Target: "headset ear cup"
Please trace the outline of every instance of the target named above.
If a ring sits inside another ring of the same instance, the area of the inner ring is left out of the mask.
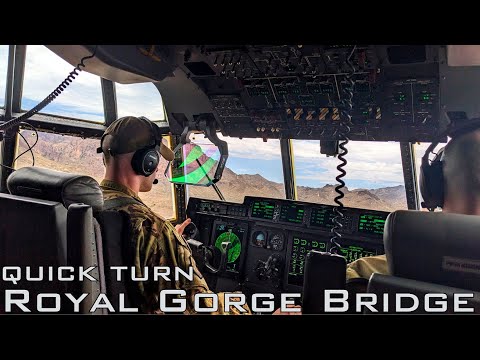
[[[144,174],[145,176],[149,176],[155,172],[157,168],[160,161],[160,158],[158,153],[155,148],[151,149],[145,153],[145,155],[143,159],[143,164]]]
[[[135,172],[136,173],[147,177],[154,173],[159,163],[160,159],[158,154],[155,148],[147,148],[141,149],[136,151],[133,156],[131,161],[132,167]]]
[[[140,149],[135,152],[132,158],[131,163],[132,167],[136,174],[141,175],[143,175],[142,168],[143,159],[144,155],[145,149]]]
[[[422,164],[420,168],[420,189],[423,199],[422,206],[426,208],[431,208],[442,207],[444,200],[444,188],[443,165],[442,161],[438,160],[434,160],[430,165],[426,166]]]

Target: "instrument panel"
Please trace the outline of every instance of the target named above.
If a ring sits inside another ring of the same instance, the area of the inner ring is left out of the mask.
[[[199,228],[200,240],[206,245],[218,249],[223,241],[230,241],[231,247],[227,256],[227,265],[225,271],[214,276],[218,278],[229,279],[233,287],[241,283],[242,287],[256,291],[301,291],[303,286],[304,271],[306,256],[309,250],[330,251],[331,230],[333,226],[334,206],[321,204],[279,199],[245,196],[243,204],[201,199],[190,197],[187,214]],[[344,218],[340,221],[343,225],[340,253],[350,262],[362,257],[383,254],[383,231],[388,212],[351,208],[344,208]]]
[[[294,225],[302,228],[328,231],[334,226],[332,221],[335,216],[334,206],[327,205],[285,201],[276,199],[258,198],[247,197],[244,198],[249,205],[250,212],[249,213],[250,219],[257,219],[263,221],[269,221],[274,223]],[[342,232],[346,234],[351,234],[357,236],[368,235],[374,237],[383,236],[383,227],[386,219],[385,212],[366,210],[360,212],[353,208],[345,208],[344,217],[340,222],[343,224]]]
[[[352,117],[348,138],[357,141],[378,141],[427,142],[438,136],[452,120],[464,116],[468,119],[479,117],[480,113],[476,96],[479,89],[480,70],[470,55],[476,49],[470,45],[433,45],[411,44],[407,45],[327,44],[277,44],[271,45],[233,44],[185,45],[90,45],[49,46],[49,48],[75,67],[78,60],[71,54],[96,51],[96,60],[99,65],[84,70],[122,84],[145,82],[150,79],[161,93],[170,131],[175,135],[181,135],[186,126],[200,132],[204,120],[214,122],[223,135],[230,137],[320,140],[338,140],[343,134],[342,125],[347,119],[346,110]],[[351,104],[344,103],[351,98]]]
[[[197,113],[205,113],[209,107],[224,136],[254,138],[283,138],[313,140],[334,140],[342,138],[341,122],[346,120],[347,99],[351,98],[352,103],[349,139],[361,141],[428,141],[437,136],[441,126],[440,95],[440,46],[416,45],[277,45],[202,45],[176,49],[185,56],[178,57],[176,65],[186,74],[188,81],[194,83],[194,88],[201,91],[209,105],[203,108],[198,107]],[[189,115],[181,111],[180,104],[166,97],[165,102],[169,114],[170,126],[174,132],[180,131]],[[168,92],[172,79],[166,84],[159,83],[160,91]],[[199,93],[192,90],[192,101],[199,98]],[[188,91],[184,91],[181,96],[188,97]]]

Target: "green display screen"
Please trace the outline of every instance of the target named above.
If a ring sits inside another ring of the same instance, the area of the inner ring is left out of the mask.
[[[333,219],[335,215],[332,209],[333,208],[328,207],[324,206],[326,207],[317,208],[313,208],[311,213],[310,224],[312,226],[329,228],[333,227],[332,219]]]
[[[345,257],[348,263],[352,262],[362,257],[374,256],[377,254],[375,250],[370,248],[366,248],[362,246],[358,246],[350,245],[351,246],[346,246],[341,248],[339,254]]]
[[[311,250],[315,250],[325,252],[327,248],[327,241],[318,239],[314,239],[306,238],[300,235],[294,235],[291,240],[291,255],[289,263],[288,283],[292,285],[303,286],[304,273],[306,258],[307,253]]]
[[[383,235],[385,222],[387,217],[383,215],[369,214],[361,214],[359,218],[358,228],[358,232],[369,234],[376,234]]]
[[[254,201],[252,205],[251,217],[257,218],[264,219],[272,220],[274,215],[275,203],[268,201]]]
[[[227,261],[226,270],[235,273],[239,273],[239,268],[242,250],[242,246],[243,240],[246,234],[246,229],[242,226],[223,223],[218,223],[215,227],[214,242],[214,246],[220,250],[223,248],[221,246],[222,242],[230,242],[231,246],[228,251],[227,256]]]
[[[303,223],[304,215],[305,213],[304,206],[293,204],[289,205],[282,205],[280,215],[280,221],[285,222],[301,224]]]
[[[336,214],[333,207],[327,206],[323,206],[325,207],[312,208],[310,219],[310,225],[316,227],[321,227],[330,229],[334,226],[333,220]],[[352,216],[348,214],[344,214],[343,220],[340,216],[338,219],[340,223],[344,226],[343,231],[351,232],[352,224]]]

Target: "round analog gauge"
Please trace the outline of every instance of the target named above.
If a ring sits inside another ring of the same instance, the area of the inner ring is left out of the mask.
[[[257,231],[253,233],[252,238],[252,244],[256,246],[263,247],[265,247],[266,243],[266,236],[264,232],[262,231]]]
[[[283,250],[284,242],[284,238],[282,234],[280,233],[275,233],[271,236],[269,245],[271,249],[275,251],[279,251]]]

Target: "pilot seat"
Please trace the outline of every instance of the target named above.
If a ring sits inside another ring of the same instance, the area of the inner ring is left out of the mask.
[[[373,274],[369,280],[367,291],[377,295],[378,302],[376,308],[379,312],[392,313],[472,313],[467,308],[473,309],[475,313],[480,313],[480,216],[406,210],[399,210],[389,214],[385,224],[384,237],[385,251],[390,275]],[[398,311],[395,299],[395,293],[413,294],[419,301],[415,308],[414,300],[406,296],[401,307],[407,309]],[[388,294],[388,305],[383,306],[383,294]],[[441,304],[434,301],[443,301],[447,306],[443,310]],[[366,314],[372,312],[365,307]]]
[[[0,264],[7,277],[13,279],[17,277],[17,270],[8,267],[20,267],[19,281],[2,281],[0,290],[3,295],[6,290],[28,290],[30,300],[24,305],[32,312],[90,313],[92,306],[101,293],[105,293],[115,312],[119,309],[119,294],[125,294],[124,308],[132,306],[126,281],[116,281],[107,269],[114,265],[129,265],[124,262],[123,241],[125,234],[125,220],[120,213],[103,210],[103,195],[97,181],[88,176],[66,173],[38,167],[24,167],[13,172],[7,180],[8,194],[0,193]],[[37,295],[47,293],[60,294],[61,309],[57,309],[55,300],[47,297],[42,298],[43,309],[39,310],[37,306]],[[73,302],[65,297],[64,293],[70,293],[77,299],[84,293],[89,294],[80,304],[79,309],[74,309]],[[0,313],[8,312],[19,313],[27,312],[14,305],[9,309],[5,309],[5,297],[1,296]],[[65,277],[74,275],[74,281],[59,281],[58,267],[73,266],[73,272],[64,271],[59,275]],[[85,277],[81,281],[79,267],[95,267],[87,274],[99,281],[92,281]],[[27,276],[32,280],[41,276],[39,267],[43,267],[43,279],[36,281],[26,281]],[[112,312],[106,308],[99,308],[93,313],[103,313]],[[17,293],[11,296],[17,298],[25,295]]]

